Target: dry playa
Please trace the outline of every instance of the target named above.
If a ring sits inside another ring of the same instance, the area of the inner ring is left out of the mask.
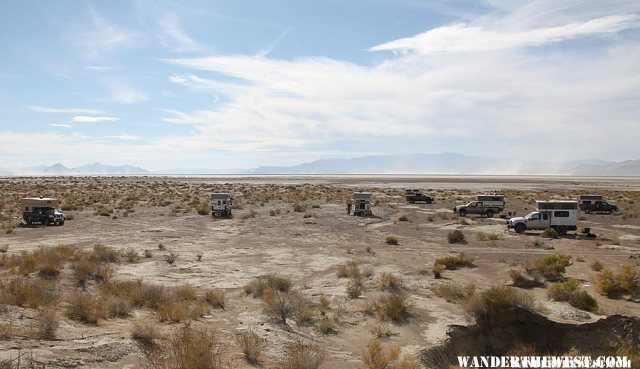
[[[100,244],[122,253],[119,260],[108,265],[114,270],[109,282],[88,278],[83,293],[99,296],[107,283],[138,280],[148,284],[176,287],[190,285],[200,297],[208,288],[224,291],[224,309],[209,306],[202,313],[177,322],[160,319],[158,311],[146,305],[131,307],[129,316],[100,318],[94,325],[69,317],[69,296],[83,290],[74,278],[73,259],[64,261],[58,275],[46,279],[35,270],[23,275],[4,261],[0,271],[3,282],[16,277],[53,283],[60,296],[51,307],[60,322],[54,337],[43,339],[32,334],[42,307],[20,306],[3,301],[0,310],[0,362],[22,357],[44,364],[48,368],[133,368],[147,363],[143,345],[131,336],[137,322],[152,322],[166,335],[188,326],[215,331],[224,357],[237,367],[253,367],[244,357],[235,339],[240,332],[253,331],[265,342],[260,366],[274,369],[286,354],[287,345],[300,340],[320,346],[325,352],[324,368],[347,369],[363,365],[363,355],[377,328],[388,331],[380,340],[384,347],[397,347],[420,366],[428,364],[424,353],[446,344],[465,351],[464,329],[477,329],[476,322],[461,302],[450,302],[433,290],[442,284],[475,285],[478,294],[494,286],[511,285],[510,270],[521,268],[551,254],[566,254],[572,259],[563,276],[578,279],[580,288],[595,298],[598,308],[589,312],[548,297],[549,280],[541,286],[522,290],[533,297],[536,314],[554,324],[577,327],[604,321],[596,329],[623,324],[611,317],[623,316],[631,343],[640,345],[638,296],[632,294],[612,299],[598,291],[595,261],[617,273],[621,265],[631,265],[640,279],[640,178],[492,177],[275,176],[271,177],[45,177],[0,179],[1,258],[63,245],[89,253]],[[506,195],[507,211],[522,215],[534,210],[536,199],[575,199],[579,194],[598,193],[621,206],[621,215],[581,214],[579,229],[589,227],[598,237],[590,239],[577,232],[558,239],[542,238],[539,231],[520,235],[507,230],[504,218],[457,217],[451,210],[455,204],[473,200],[476,193],[500,192]],[[314,307],[310,320],[291,315],[284,323],[264,310],[265,301],[247,294],[244,287],[266,274],[291,278],[291,288]],[[18,226],[20,197],[38,195],[58,197],[70,219],[60,227]],[[367,305],[393,290],[406,296],[410,311],[403,319],[395,320],[369,313]],[[355,189],[373,192],[373,217],[361,218],[347,215],[345,205]],[[232,219],[213,218],[207,211],[210,192],[231,192],[236,206]],[[473,267],[442,271],[442,279],[432,273],[435,259],[462,254],[473,258]],[[367,271],[361,278],[362,291],[354,298],[347,295],[352,278],[339,278],[339,270],[350,262]],[[433,204],[405,204],[403,188],[421,188],[436,199]],[[401,281],[399,287],[384,287],[379,278],[390,273]],[[448,243],[448,236],[453,229],[464,233],[465,242]],[[326,332],[318,326],[329,318],[335,326]],[[388,235],[397,238],[397,246],[386,243]],[[128,249],[138,256],[129,261],[125,254]],[[319,300],[327,300],[329,307],[321,310]],[[583,347],[601,345],[600,338]],[[505,328],[503,338],[515,333]],[[176,261],[166,262],[172,253]]]

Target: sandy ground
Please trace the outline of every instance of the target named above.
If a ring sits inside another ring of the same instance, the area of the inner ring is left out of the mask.
[[[564,253],[574,257],[566,275],[579,279],[583,287],[599,301],[599,314],[580,312],[565,303],[548,301],[545,287],[531,290],[539,303],[546,306],[545,312],[555,320],[576,323],[592,321],[611,314],[639,315],[639,305],[633,301],[609,299],[595,291],[591,262],[598,261],[615,270],[623,263],[639,264],[640,246],[640,179],[473,177],[438,178],[430,177],[313,177],[189,178],[9,178],[0,180],[4,194],[3,213],[15,217],[12,208],[21,196],[41,194],[56,196],[64,202],[98,193],[138,194],[130,212],[117,208],[125,199],[101,199],[115,210],[107,216],[95,215],[97,203],[66,212],[75,216],[62,227],[18,227],[0,235],[0,247],[7,245],[10,253],[63,244],[89,249],[99,243],[119,249],[152,250],[152,256],[133,263],[122,261],[116,267],[115,279],[141,279],[150,283],[175,286],[187,283],[200,288],[221,288],[226,294],[226,310],[214,310],[197,322],[214,328],[224,342],[228,355],[238,355],[232,336],[251,327],[266,341],[266,365],[282,355],[286,344],[299,339],[320,343],[329,353],[325,368],[353,368],[359,364],[373,327],[382,323],[395,333],[384,342],[394,344],[411,354],[442,341],[450,324],[467,324],[469,320],[460,306],[435,296],[431,288],[439,283],[474,281],[480,289],[509,283],[508,271],[521,263],[552,253]],[[26,352],[49,367],[106,368],[134,368],[142,359],[141,351],[129,335],[134,321],[154,318],[151,310],[139,309],[128,319],[104,319],[96,327],[62,318],[57,340],[45,341],[22,337],[0,340],[0,360]],[[504,219],[458,218],[450,210],[457,203],[473,200],[474,193],[499,190],[507,195],[507,210],[523,215],[534,209],[533,200],[549,198],[576,198],[578,193],[601,193],[623,208],[623,215],[583,215],[579,228],[588,227],[599,237],[591,240],[575,234],[556,240],[542,239],[537,231],[519,235],[507,230]],[[290,322],[290,331],[263,313],[260,300],[245,296],[241,288],[259,275],[275,273],[292,277],[295,287],[312,300],[325,294],[343,314],[337,335],[323,335],[313,328]],[[375,283],[381,272],[391,272],[401,277],[413,308],[410,319],[401,323],[382,322],[361,312],[364,302],[382,293]],[[215,219],[182,205],[187,195],[205,202],[209,192],[231,189],[242,208],[235,210],[233,219]],[[337,267],[351,261],[373,268],[375,274],[366,283],[367,289],[359,299],[348,299],[346,293],[348,279],[336,277]],[[461,252],[474,257],[476,267],[445,272],[441,281],[420,271],[430,270],[436,258]],[[355,188],[374,191],[374,217],[362,218],[346,215],[344,202]],[[402,188],[422,188],[437,199],[433,204],[405,204]],[[11,307],[4,315],[13,314],[25,325],[36,314],[29,309]],[[456,228],[466,234],[466,244],[448,244],[447,233]],[[480,241],[478,234],[499,234],[498,241]],[[386,245],[385,238],[391,234],[399,239],[398,246]],[[164,261],[170,251],[179,255],[173,266]],[[305,205],[305,212],[292,211],[295,200]],[[176,329],[180,324],[160,323],[164,330]],[[158,204],[157,194],[165,192],[167,204]],[[535,241],[544,241],[545,248],[534,247]],[[203,252],[202,261],[196,261],[197,252]],[[403,214],[409,221],[398,221]],[[167,248],[159,251],[159,243]]]

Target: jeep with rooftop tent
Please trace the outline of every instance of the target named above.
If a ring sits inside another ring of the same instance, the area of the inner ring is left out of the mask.
[[[431,204],[434,200],[433,197],[423,194],[421,190],[417,189],[408,189],[406,190],[405,191],[405,199],[407,203],[414,203],[423,202],[427,204]]]
[[[37,223],[47,225],[64,225],[65,217],[61,210],[58,209],[58,200],[54,198],[36,197],[30,198],[23,198],[21,204],[23,215],[23,220],[28,226]]]

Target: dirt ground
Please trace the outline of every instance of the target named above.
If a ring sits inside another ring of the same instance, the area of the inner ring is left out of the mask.
[[[0,248],[6,247],[6,255],[65,244],[88,250],[99,244],[122,250],[132,249],[142,256],[132,263],[123,258],[114,267],[114,280],[142,279],[146,283],[177,286],[187,283],[199,289],[216,288],[225,292],[225,310],[213,309],[191,323],[213,328],[223,344],[225,355],[237,359],[238,366],[252,367],[242,361],[233,337],[250,328],[265,340],[264,366],[270,368],[282,356],[287,344],[299,340],[317,343],[328,352],[324,368],[344,369],[358,367],[374,327],[381,325],[392,332],[383,344],[400,346],[402,352],[418,357],[420,351],[443,342],[452,324],[470,324],[470,319],[461,306],[436,296],[431,288],[443,283],[475,283],[479,290],[510,283],[509,270],[555,252],[573,257],[565,275],[579,280],[582,288],[597,299],[599,310],[593,314],[573,308],[567,303],[548,300],[546,287],[529,289],[542,312],[556,322],[581,324],[596,321],[610,315],[640,316],[640,305],[631,299],[610,299],[597,292],[591,263],[598,261],[615,271],[623,264],[640,265],[640,179],[548,177],[468,177],[446,178],[424,177],[271,177],[208,178],[130,177],[0,178],[2,194]],[[142,351],[131,335],[134,322],[145,320],[157,321],[151,308],[134,309],[130,317],[103,319],[94,326],[66,318],[64,302],[55,307],[61,317],[56,339],[38,340],[20,332],[0,338],[0,360],[27,354],[48,368],[135,368],[143,361]],[[451,212],[455,204],[473,200],[476,193],[499,192],[506,195],[507,211],[522,215],[534,210],[535,199],[575,199],[579,194],[598,193],[621,206],[621,215],[581,214],[579,229],[588,227],[598,236],[592,240],[576,232],[559,239],[543,239],[537,231],[520,235],[507,230],[505,218],[458,217]],[[336,333],[323,334],[312,324],[298,324],[292,318],[284,325],[263,312],[261,300],[246,295],[242,288],[258,276],[270,273],[291,277],[294,288],[313,301],[325,295],[331,302],[332,316],[339,316]],[[386,271],[399,276],[412,308],[409,317],[397,323],[363,313],[365,303],[385,292],[378,285],[378,277]],[[66,214],[74,217],[62,226],[17,226],[20,197],[40,195],[59,197]],[[363,294],[357,298],[347,298],[348,278],[337,277],[338,267],[352,261],[374,273],[365,280]],[[209,192],[232,192],[237,206],[232,219],[217,219],[205,213]],[[355,190],[373,191],[373,217],[361,218],[346,214],[345,204]],[[436,279],[430,271],[436,258],[462,253],[473,257],[475,267],[444,271],[442,279]],[[27,327],[34,320],[35,308],[8,306],[0,314],[3,320],[14,319],[17,327]],[[436,198],[434,204],[406,204],[403,188],[420,188]],[[462,230],[466,242],[451,244],[446,240],[449,230]],[[63,294],[79,288],[67,280],[64,271],[57,279]],[[157,322],[166,333],[177,329],[185,323]],[[387,236],[397,237],[398,246],[385,243]],[[165,259],[172,252],[178,257],[172,266]],[[89,291],[99,282],[90,281]],[[5,279],[9,272],[0,267]],[[151,257],[142,257],[147,249]]]

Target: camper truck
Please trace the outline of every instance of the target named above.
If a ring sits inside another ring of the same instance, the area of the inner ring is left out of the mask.
[[[371,206],[370,202],[371,202],[371,192],[356,192],[353,196],[353,202],[354,210],[353,214],[356,216],[372,216]]]
[[[552,228],[556,230],[561,235],[565,235],[568,230],[577,230],[578,214],[578,202],[569,200],[552,200],[548,201],[536,201],[536,211],[532,212],[524,217],[514,217],[507,220],[508,228],[512,228],[518,233],[523,233],[527,230],[542,230]]]
[[[232,216],[232,203],[231,198],[229,193],[211,193],[211,209],[213,217],[227,217],[227,218]]]
[[[414,203],[423,202],[429,204],[430,204],[434,201],[433,197],[423,194],[421,190],[417,189],[409,189],[405,190],[405,199],[407,203]]]
[[[463,205],[458,205],[453,208],[453,211],[463,217],[469,214],[475,214],[488,217],[490,218],[504,210],[505,203],[503,195],[493,194],[485,194],[481,195],[477,195],[477,200]]]
[[[23,198],[21,204],[23,215],[23,221],[28,225],[36,223],[47,225],[64,225],[65,217],[61,210],[58,210],[58,200],[54,198],[36,197],[30,198]]]
[[[620,211],[617,205],[610,203],[604,199],[603,195],[580,195],[578,199],[578,204],[580,209],[586,213],[598,212],[602,212],[611,214],[615,213],[619,213]]]

